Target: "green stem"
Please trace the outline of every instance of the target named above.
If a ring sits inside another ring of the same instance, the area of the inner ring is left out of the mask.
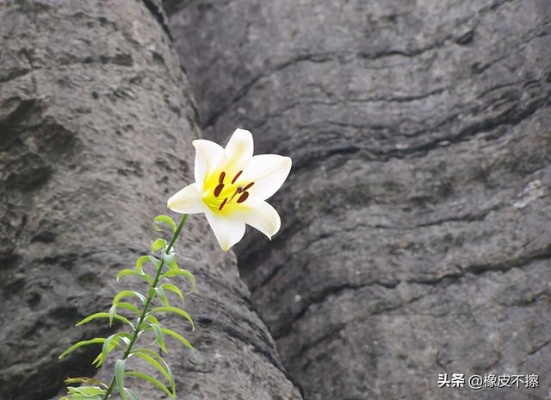
[[[126,360],[129,356],[133,346],[137,339],[140,332],[140,327],[147,315],[151,301],[155,295],[155,291],[148,291],[148,295],[141,316],[139,317],[137,325],[130,342],[126,350],[123,355],[122,359]],[[172,248],[186,221],[188,216],[187,214],[183,214],[183,215],[178,226],[166,248],[165,254],[168,254]],[[161,275],[164,263],[164,259],[162,257],[157,270],[155,278],[150,288],[156,288]],[[103,397],[103,400],[107,400],[114,389],[115,383],[115,376],[113,376],[109,386]],[[124,396],[122,392],[120,396]]]

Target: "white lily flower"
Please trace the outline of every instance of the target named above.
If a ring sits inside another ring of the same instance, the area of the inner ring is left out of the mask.
[[[225,148],[209,140],[196,140],[192,142],[196,149],[195,166],[195,182],[185,187],[170,198],[167,205],[172,211],[185,214],[204,213],[222,249],[226,252],[243,238],[246,224],[257,229],[270,238],[279,231],[281,222],[277,211],[265,201],[281,187],[290,172],[292,162],[289,157],[271,154],[253,156],[254,143],[251,132],[238,128],[233,134]]]

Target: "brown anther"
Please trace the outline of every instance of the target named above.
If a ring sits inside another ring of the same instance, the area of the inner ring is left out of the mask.
[[[222,184],[226,174],[225,173],[223,170],[220,174],[219,179],[219,183]]]
[[[214,190],[214,196],[217,197],[219,196],[224,187],[224,185],[223,183],[219,183]]]
[[[243,188],[242,187],[242,191],[246,191],[247,190],[254,185],[254,182],[251,182],[248,184]]]
[[[248,198],[249,194],[249,193],[245,191],[243,192],[242,192],[240,196],[237,200],[237,203],[241,203],[245,201]]]
[[[222,210],[227,201],[227,198],[224,198],[223,202],[221,203],[219,207],[219,211],[223,211]]]
[[[243,170],[240,170],[235,176],[232,180],[231,182],[233,185],[241,174],[242,174]]]

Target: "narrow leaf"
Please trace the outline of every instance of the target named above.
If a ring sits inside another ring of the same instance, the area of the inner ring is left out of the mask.
[[[155,359],[160,363],[164,365],[171,376],[170,369],[168,365],[164,360],[161,355],[160,355],[156,352],[150,349],[146,348],[137,348],[133,350],[132,350],[131,354],[140,353],[147,355]]]
[[[158,370],[165,379],[172,385],[175,382],[168,366],[161,357],[157,359],[149,354],[139,351],[136,352],[132,352],[132,354],[139,358],[140,358]]]
[[[161,277],[164,278],[170,278],[176,276],[182,276],[188,280],[191,284],[192,285],[192,289],[190,290],[194,290],[196,283],[195,277],[194,277],[192,273],[186,270],[182,269],[169,269],[169,270],[162,274]]]
[[[59,400],[65,400],[63,399],[70,400],[101,400],[103,396],[99,395],[89,395],[78,393],[79,392],[74,389],[76,388],[68,388],[68,391],[70,395],[70,397],[64,397]]]
[[[71,346],[66,350],[59,356],[59,359],[61,359],[76,349],[77,349],[83,346],[94,344],[101,344],[105,342],[107,340],[104,338],[96,338],[89,340],[81,341]]]
[[[89,316],[77,323],[76,326],[79,326],[87,323],[95,319],[102,318],[106,318],[111,319],[110,313],[102,312],[98,313],[96,313]],[[113,318],[118,320],[130,326],[133,331],[134,327],[132,323],[126,318],[122,316],[117,314],[113,314]]]
[[[140,293],[136,291],[127,290],[123,290],[116,295],[113,300],[113,305],[117,305],[120,300],[125,297],[137,297],[144,305],[146,301],[146,297]]]
[[[151,255],[147,255],[141,257],[137,260],[135,265],[137,270],[141,272],[143,272],[143,264],[146,262],[151,262],[157,269],[160,264],[160,260],[157,258]]]
[[[154,218],[154,222],[153,226],[155,231],[161,231],[160,225],[164,224],[168,226],[172,232],[173,233],[176,231],[177,227],[176,223],[169,216],[165,215],[158,215],[158,216]]]
[[[140,309],[134,305],[130,303],[126,302],[119,302],[116,306],[120,309],[126,309],[136,314],[136,315],[140,315],[141,313]]]
[[[152,315],[148,315],[146,318],[146,322],[148,326],[152,329],[153,329],[156,339],[157,343],[163,352],[168,353],[168,352],[165,346],[164,340],[159,321]]]
[[[116,385],[120,395],[126,400],[127,399],[126,392],[124,389],[125,365],[126,361],[121,359],[120,359],[116,361],[115,366],[115,379]]]
[[[116,315],[117,306],[118,305],[114,304],[110,307],[109,314],[109,325],[111,328],[113,321],[114,315]]]
[[[152,285],[153,281],[151,277],[146,273],[142,270],[129,269],[125,269],[118,272],[117,277],[117,282],[123,277],[132,275],[137,276],[143,279],[150,285]]]
[[[150,313],[164,312],[168,312],[176,314],[183,317],[184,318],[191,324],[193,330],[194,328],[194,324],[192,319],[190,315],[185,311],[177,307],[170,306],[168,307],[157,307],[152,309]]]
[[[139,400],[139,398],[135,392],[130,389],[125,387],[124,389],[127,396],[132,400]]]
[[[169,283],[164,283],[160,285],[164,290],[168,290],[174,293],[180,298],[183,303],[184,301],[184,297],[181,291],[178,287],[173,284]]]
[[[136,377],[142,379],[151,383],[155,386],[160,389],[165,393],[172,399],[176,398],[175,397],[175,391],[171,392],[167,387],[158,380],[150,376],[145,374],[138,371],[127,371],[125,376],[132,377]]]
[[[163,352],[168,353],[168,349],[167,351],[164,341],[164,338],[160,326],[156,324],[152,324],[151,326],[153,329],[155,334],[156,340],[160,348]]]
[[[100,396],[105,394],[106,389],[94,386],[82,386],[77,388],[73,388],[74,392],[80,394],[84,395],[89,396],[99,395]]]
[[[132,335],[130,333],[124,332],[120,332],[115,334],[116,335],[126,344],[126,347],[119,343],[118,344],[118,345],[122,351],[125,351],[130,343],[132,339]],[[99,368],[104,363],[105,359],[104,358],[105,356],[102,350],[101,354],[100,352],[91,364],[94,365]],[[109,354],[113,349],[115,345],[112,344],[112,348],[106,353],[105,354]],[[102,384],[106,387],[108,386],[103,383]],[[102,349],[103,350],[103,346]]]
[[[157,238],[153,243],[151,247],[151,252],[154,253],[158,250],[163,248],[167,245],[167,241],[166,240],[161,238]]]
[[[164,305],[168,307],[170,307],[170,304],[167,297],[165,292],[162,286],[154,288],[155,292],[161,300]]]
[[[102,347],[102,351],[94,361],[96,367],[100,367],[107,358],[107,357],[117,346],[122,351],[126,351],[129,344],[130,344],[132,335],[127,332],[117,332],[107,338]],[[124,344],[120,343],[123,342]]]
[[[105,383],[98,379],[85,377],[78,377],[74,378],[68,378],[64,380],[64,383],[68,385],[71,384],[77,384],[75,383],[82,384],[89,384],[100,385],[105,388],[109,387]]]
[[[167,254],[168,253],[163,252],[162,257],[163,260],[169,269],[179,269],[176,259],[175,253],[172,250],[171,252]]]
[[[182,336],[176,332],[167,328],[161,328],[161,331],[165,334],[169,335],[178,340],[186,347],[192,350],[194,349],[190,342]]]
[[[97,357],[96,359],[99,359],[97,364],[96,365],[97,368],[99,368],[107,358],[107,357],[111,352],[117,345],[118,343],[118,339],[115,334],[110,336],[109,336],[103,344],[101,353],[101,357]]]
[[[92,361],[92,365],[97,366],[95,367],[102,365],[104,361],[103,358],[103,354],[100,352],[96,358]]]

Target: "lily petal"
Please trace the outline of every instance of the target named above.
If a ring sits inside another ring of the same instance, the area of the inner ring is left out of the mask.
[[[208,221],[223,251],[227,251],[234,245],[242,239],[245,233],[245,224],[242,220],[233,218],[223,217],[216,215],[209,210],[205,214]]]
[[[179,191],[171,197],[169,199],[166,206],[173,211],[186,214],[203,213],[207,207],[203,202],[201,196],[197,183],[194,183],[187,186]]]
[[[251,132],[243,129],[238,128],[234,132],[227,145],[225,149],[226,156],[232,165],[238,165],[248,161],[252,158],[254,150],[254,143]]]
[[[199,185],[198,189],[201,193],[204,183],[205,177],[216,168],[224,156],[224,149],[218,144],[208,140],[199,139],[192,142],[196,150],[194,173],[195,181]]]
[[[246,171],[244,171],[242,179],[246,181],[254,182],[254,185],[248,190],[251,196],[251,201],[254,197],[254,201],[265,200],[272,196],[282,186],[290,171],[292,164],[291,158],[278,155],[268,154],[255,156],[251,159],[247,167]]]
[[[249,225],[265,234],[269,239],[279,231],[281,225],[281,221],[278,213],[271,205],[264,201],[261,201],[250,205],[244,210],[239,212],[240,217],[243,218],[244,222]]]

